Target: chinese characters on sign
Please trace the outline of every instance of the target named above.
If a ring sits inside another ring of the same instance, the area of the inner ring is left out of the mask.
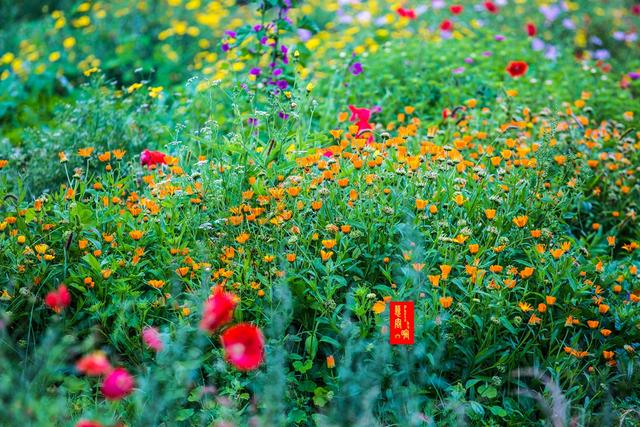
[[[390,343],[393,345],[407,345],[414,344],[414,302],[390,302]]]

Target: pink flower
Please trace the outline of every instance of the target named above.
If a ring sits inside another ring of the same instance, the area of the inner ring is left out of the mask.
[[[205,331],[211,333],[232,320],[234,310],[237,303],[237,298],[234,294],[222,291],[222,288],[217,288],[213,295],[204,303],[203,316],[200,324],[200,328]]]
[[[130,375],[126,369],[119,367],[111,371],[104,379],[101,388],[102,394],[109,400],[118,400],[128,395],[132,392],[134,385],[134,378]]]
[[[166,154],[158,151],[151,151],[146,149],[140,154],[140,159],[141,165],[146,166],[150,168],[155,165],[160,164],[166,164]]]
[[[102,427],[104,426],[100,423],[96,421],[90,420],[80,419],[75,425],[75,427]]]
[[[225,353],[225,359],[239,370],[246,371],[257,369],[263,361],[264,357],[264,338],[259,328],[249,323],[241,323],[228,328],[221,336],[221,340]]]
[[[67,288],[63,283],[57,290],[49,292],[46,296],[44,301],[46,305],[53,309],[56,313],[60,313],[63,309],[69,306],[71,302],[71,298],[70,294],[67,289]]]
[[[107,374],[112,370],[112,368],[105,354],[101,351],[97,351],[84,356],[78,360],[75,366],[77,371],[88,376],[99,376]]]
[[[158,352],[162,350],[164,346],[159,332],[156,328],[152,327],[145,327],[142,332],[142,338],[146,346],[155,351]]]
[[[351,112],[350,122],[356,121],[357,126],[359,135],[363,130],[369,130],[373,129],[373,125],[369,121],[371,117],[372,110],[365,108],[359,108],[352,105],[347,106]],[[371,132],[369,135],[368,142],[373,142],[373,135]]]

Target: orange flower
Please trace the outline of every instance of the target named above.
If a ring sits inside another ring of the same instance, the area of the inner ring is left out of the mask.
[[[161,280],[149,280],[148,282],[148,286],[149,285],[157,289],[158,289],[162,288],[165,284],[165,282]]]
[[[444,309],[448,309],[452,304],[453,300],[452,297],[440,297],[439,300],[440,304]]]
[[[236,241],[240,244],[244,244],[245,242],[249,240],[250,236],[248,233],[242,233],[236,237]]]
[[[522,228],[527,225],[528,220],[528,216],[524,215],[525,216],[520,216],[513,218],[513,222],[517,227]]]
[[[328,260],[332,257],[334,253],[331,251],[327,251],[321,250],[321,259],[326,262]]]
[[[452,268],[450,265],[444,264],[439,267],[442,273],[442,280],[447,280]]]
[[[337,243],[336,240],[330,239],[332,240],[322,240],[322,245],[327,249],[333,249]]]
[[[293,263],[291,262],[295,262],[297,255],[294,253],[288,253],[286,256],[287,261]]]
[[[609,310],[609,306],[605,304],[599,304],[598,309],[601,314],[604,314],[608,312]]]
[[[496,210],[494,209],[485,209],[484,211],[486,218],[490,220],[494,219],[496,214]]]
[[[477,244],[469,244],[468,248],[470,253],[472,254],[476,254],[479,250],[479,245]]]
[[[426,208],[428,200],[418,199],[416,199],[415,203],[416,207],[416,209],[420,210],[424,210]]]
[[[333,355],[329,355],[328,357],[327,355],[326,362],[327,368],[332,369],[335,367],[335,362],[334,357]]]
[[[439,287],[439,283],[441,276],[439,275],[429,275],[428,278],[430,282],[433,287]]]
[[[94,150],[94,148],[92,147],[88,147],[86,148],[82,148],[78,149],[78,155],[84,158],[90,157]]]
[[[596,320],[589,320],[588,319],[587,324],[591,329],[595,329],[599,326],[600,322]]]
[[[386,308],[386,304],[385,301],[378,301],[373,305],[372,309],[376,314],[380,314],[384,312]]]
[[[136,241],[141,239],[143,235],[143,231],[137,230],[131,230],[133,231],[129,232],[129,236],[134,240],[136,240]]]

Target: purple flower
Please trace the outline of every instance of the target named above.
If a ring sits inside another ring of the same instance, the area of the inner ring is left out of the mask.
[[[485,57],[489,57],[492,56],[492,52],[490,51],[485,51],[481,54]]]
[[[274,69],[272,74],[275,76],[277,76],[281,75],[283,71],[281,70],[283,69],[276,68],[278,69]]]
[[[565,28],[569,30],[575,30],[576,27],[574,22],[569,18],[565,18],[564,20],[563,18],[562,24],[564,27]]]
[[[302,42],[305,42],[309,40],[312,36],[312,32],[306,29],[300,28],[297,30],[298,36]]]
[[[498,34],[494,37],[496,41],[500,42],[505,40],[505,36],[501,35],[502,34]]]
[[[549,6],[544,6],[540,7],[540,12],[544,15],[546,20],[548,21],[552,21],[556,20],[561,13],[561,8],[556,5],[553,5]]]
[[[285,113],[281,111],[277,113],[279,114],[278,115],[281,119],[285,120],[289,118],[289,114]]]
[[[550,45],[545,52],[545,58],[554,61],[557,59],[558,53],[557,48],[554,46]]]
[[[356,76],[362,73],[363,72],[363,68],[360,62],[354,62],[349,69],[351,73],[355,76]]]
[[[255,32],[259,32],[262,28],[262,25],[258,24],[253,27],[253,28]]]
[[[258,125],[258,119],[256,118],[251,117],[249,118],[248,118],[247,122],[250,126],[257,127]]]
[[[282,90],[283,90],[287,89],[288,85],[287,81],[285,80],[278,80],[276,83],[277,87]]]
[[[236,38],[237,34],[235,31],[228,30],[223,33],[231,38]]]
[[[544,41],[536,37],[537,38],[533,38],[531,42],[532,49],[535,51],[540,51],[544,49],[545,45]]]
[[[446,5],[445,1],[443,0],[432,0],[432,7],[435,9],[441,9],[445,7]]]
[[[260,75],[261,71],[260,68],[255,67],[251,69],[249,73],[251,75],[256,76]]]
[[[629,78],[634,81],[640,79],[640,72],[629,72],[628,75]]]
[[[468,57],[464,59],[464,62],[468,64],[470,64],[474,63],[474,59],[470,57]]]
[[[230,50],[230,48],[229,44],[225,43],[224,42],[221,46],[222,51],[225,52],[226,52]]]
[[[453,68],[452,72],[454,75],[461,74],[465,71],[465,68],[463,67],[458,67],[454,69]]]
[[[604,49],[599,49],[593,52],[593,54],[594,58],[597,60],[606,60],[610,58],[610,54],[608,50]]]

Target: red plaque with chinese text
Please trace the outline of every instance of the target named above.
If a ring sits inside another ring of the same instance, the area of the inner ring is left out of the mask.
[[[390,302],[390,343],[393,345],[409,345],[414,344],[414,302]]]

